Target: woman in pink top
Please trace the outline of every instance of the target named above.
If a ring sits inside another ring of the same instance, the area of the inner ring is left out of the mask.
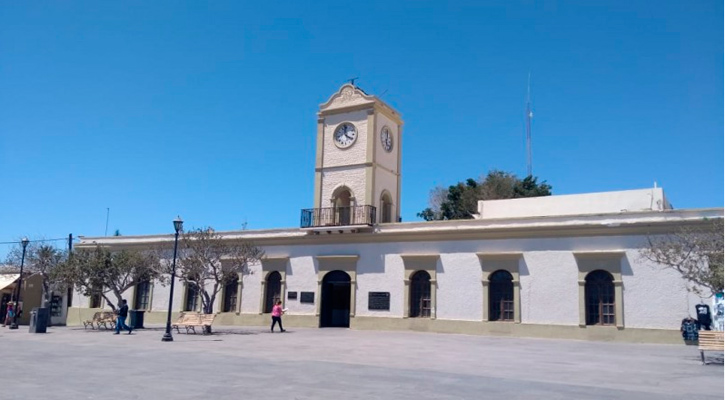
[[[280,329],[281,333],[286,331],[283,329],[281,317],[284,312],[282,308],[282,303],[279,299],[273,307],[272,312],[272,319],[271,332],[274,332],[274,328],[277,323],[279,324]]]

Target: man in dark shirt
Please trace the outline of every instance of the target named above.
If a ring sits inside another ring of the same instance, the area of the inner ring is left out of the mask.
[[[698,322],[703,330],[711,330],[711,326],[712,322],[710,307],[704,304],[699,304],[695,306],[698,319]]]
[[[119,334],[121,329],[125,329],[128,330],[128,334],[131,334],[132,328],[126,325],[125,321],[128,315],[128,307],[126,299],[122,299],[122,302],[119,307],[117,311],[117,320],[115,334]]]

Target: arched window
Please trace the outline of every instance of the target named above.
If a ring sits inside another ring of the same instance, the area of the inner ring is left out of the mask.
[[[382,194],[380,202],[380,223],[388,223],[393,222],[392,209],[392,202],[390,194],[387,191]]]
[[[431,279],[429,274],[425,271],[418,271],[411,277],[410,294],[410,317],[430,317],[431,313]]]
[[[265,305],[264,309],[264,313],[271,313],[274,305],[278,300],[281,300],[281,275],[278,271],[273,271],[267,275],[266,282]]]
[[[223,312],[235,312],[238,295],[238,277],[226,283],[224,290],[223,307]]]
[[[513,277],[508,271],[502,270],[498,270],[489,277],[490,286],[489,293],[489,321],[514,321],[514,292]]]
[[[613,280],[613,276],[608,272],[601,270],[596,270],[587,275],[585,281],[585,293],[586,325],[615,325],[615,290]]]

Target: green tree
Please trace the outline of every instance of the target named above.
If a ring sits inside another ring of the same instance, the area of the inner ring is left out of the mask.
[[[154,252],[143,252],[135,250],[126,250],[114,251],[97,245],[96,247],[75,250],[61,266],[54,271],[53,277],[56,281],[63,282],[68,286],[72,285],[85,296],[101,295],[114,311],[121,302],[123,293],[127,290],[140,283],[152,280],[159,279],[164,271]]]
[[[429,197],[429,206],[416,215],[427,221],[438,220],[471,219],[476,212],[479,200],[490,200],[545,196],[551,195],[551,186],[544,181],[538,183],[538,177],[528,176],[522,180],[512,173],[497,170],[493,170],[477,180],[470,178],[463,182],[459,182],[455,185],[449,186],[447,190],[442,187],[437,187],[432,190]]]
[[[43,302],[42,306],[47,307],[50,303],[53,290],[63,290],[62,284],[54,279],[54,275],[57,270],[65,261],[67,256],[67,252],[48,244],[36,242],[31,242],[26,249],[26,253],[23,268],[24,275],[28,276],[37,274],[41,276],[42,287],[43,291],[42,298]],[[3,269],[3,272],[10,272],[19,273],[22,257],[22,248],[19,243],[11,249],[7,256],[6,265]]]

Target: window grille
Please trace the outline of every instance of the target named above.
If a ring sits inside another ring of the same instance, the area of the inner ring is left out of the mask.
[[[238,279],[234,279],[225,285],[224,293],[224,297],[223,312],[236,312],[236,307],[238,292]]]
[[[410,317],[419,317],[423,318],[431,316],[431,288],[430,275],[424,271],[418,271],[412,276],[410,290]]]
[[[489,293],[489,321],[514,321],[514,302],[513,277],[508,271],[502,270],[492,273],[489,279],[490,284]]]
[[[587,325],[615,325],[615,299],[613,278],[611,274],[602,270],[598,270],[588,274],[586,278],[585,289],[585,298],[586,320]]]

